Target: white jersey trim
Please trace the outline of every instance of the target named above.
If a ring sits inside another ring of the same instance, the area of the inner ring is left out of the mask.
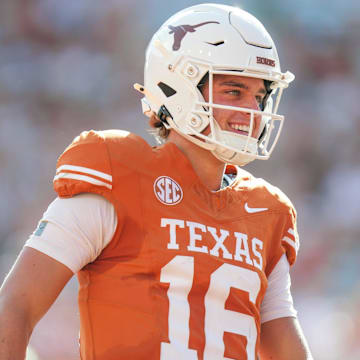
[[[281,240],[287,243],[294,248],[296,253],[298,252],[299,248],[299,242],[297,234],[295,233],[294,229],[290,228],[289,228],[287,232],[287,233],[293,237],[293,239],[288,236],[284,236]]]
[[[63,172],[61,173],[60,173],[54,177],[54,181],[55,181],[61,178],[69,179],[73,179],[82,181],[90,183],[95,185],[104,186],[111,190],[112,189],[112,185],[109,184],[99,180],[85,175],[81,175],[72,173],[67,173]]]
[[[80,166],[68,165],[65,164],[57,168],[56,175],[64,170],[67,170],[81,172],[81,173],[93,175],[108,181],[112,182],[112,176],[106,173],[89,168]]]

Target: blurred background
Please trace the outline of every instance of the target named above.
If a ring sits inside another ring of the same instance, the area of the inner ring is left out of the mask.
[[[292,270],[294,300],[304,330],[316,360],[360,359],[360,260],[360,163],[359,159],[360,149],[360,2],[356,0],[304,0],[300,1],[276,0],[234,0],[221,3],[239,6],[251,12],[261,20],[272,35],[278,49],[283,69],[296,73],[296,80],[284,94],[279,112],[287,116],[283,132],[270,162],[257,161],[248,166],[248,170],[280,187],[292,200],[298,210],[298,222],[301,244],[298,261]],[[55,197],[52,184],[57,157],[81,130],[117,128],[133,131],[155,144],[146,131],[147,123],[141,112],[140,97],[131,87],[134,82],[142,83],[145,48],[152,34],[172,13],[201,1],[125,0],[13,0],[0,1],[0,283],[6,275],[27,238],[33,231],[47,206]],[[78,314],[76,306],[77,284],[74,278],[33,333],[29,360],[77,360]]]

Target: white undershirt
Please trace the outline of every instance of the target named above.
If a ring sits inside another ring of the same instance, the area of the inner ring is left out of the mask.
[[[50,204],[39,224],[43,224],[28,239],[24,246],[31,247],[43,253],[60,262],[76,273],[86,265],[96,259],[113,238],[117,224],[116,212],[112,204],[102,196],[88,193],[65,199],[57,198]],[[285,255],[283,255],[268,278],[268,287],[261,306],[261,323],[266,322],[277,318],[290,316],[295,317],[297,313],[294,308],[290,288],[291,283],[289,271],[289,264]]]

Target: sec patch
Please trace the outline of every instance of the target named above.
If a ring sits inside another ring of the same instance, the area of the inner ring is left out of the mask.
[[[170,177],[166,176],[160,176],[155,180],[154,185],[154,192],[158,200],[162,203],[166,205],[175,205],[181,202],[183,197],[183,193],[182,189],[178,183]]]

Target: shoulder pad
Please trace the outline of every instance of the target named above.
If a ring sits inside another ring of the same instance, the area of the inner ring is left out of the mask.
[[[283,213],[287,213],[293,210],[294,208],[293,204],[284,192],[277,187],[271,184],[262,178],[257,178],[250,175],[249,180],[247,185],[249,190],[252,191],[252,196],[256,198],[261,202],[265,204],[274,211],[279,211]]]
[[[141,137],[126,131],[118,130],[94,131],[92,130],[83,132],[77,137],[73,141],[59,158],[57,164],[57,169],[54,181],[54,188],[60,197],[70,197],[83,192],[91,192],[100,194],[106,196],[106,194],[112,191],[114,174],[112,169],[119,171],[125,172],[125,169],[136,169],[139,165],[139,160],[145,160],[147,152],[146,149],[151,151],[151,147]]]
[[[106,143],[111,158],[119,158],[124,166],[132,164],[133,160],[142,158],[150,152],[151,152],[151,148],[145,140],[141,137],[135,134],[131,133],[127,131],[117,130],[109,130],[105,131],[101,131],[101,135]]]
[[[79,193],[88,192],[102,193],[105,191],[111,191],[112,187],[112,173],[105,138],[101,132],[91,131],[81,133],[79,137],[76,137],[73,141],[65,150],[58,160],[56,174],[54,178],[54,188],[60,197],[70,197]]]

